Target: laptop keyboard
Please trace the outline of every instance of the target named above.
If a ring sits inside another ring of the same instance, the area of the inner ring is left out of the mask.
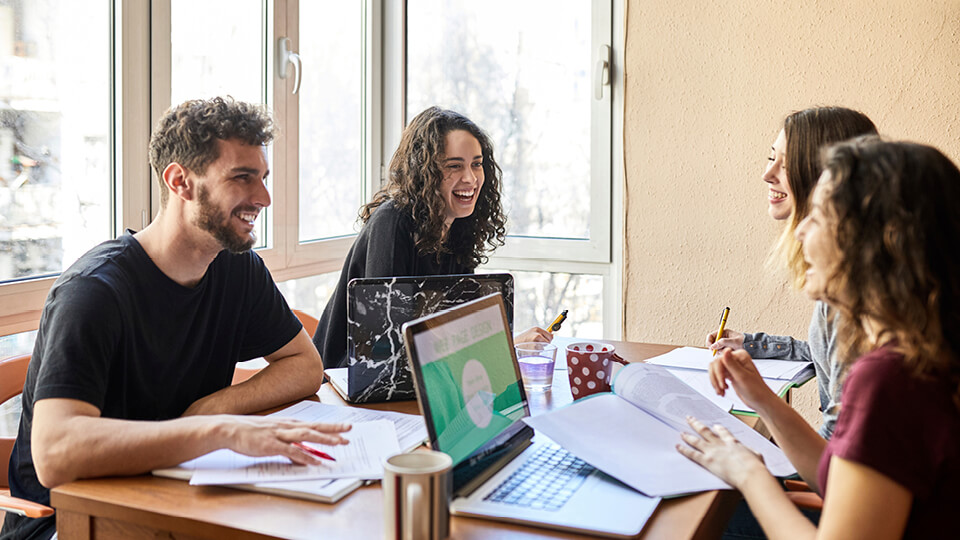
[[[513,473],[488,495],[483,499],[487,501],[544,510],[555,511],[561,508],[584,482],[594,468],[557,445],[550,444],[544,446],[526,460],[522,466]]]

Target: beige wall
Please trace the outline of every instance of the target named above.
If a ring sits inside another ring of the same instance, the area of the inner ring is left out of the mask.
[[[762,265],[780,227],[766,215],[765,185],[759,180],[771,145],[787,112],[815,105],[842,105],[860,109],[872,118],[886,137],[915,140],[937,146],[956,161],[960,161],[960,0],[858,0],[797,3],[767,0],[676,0],[669,2],[628,0],[626,25],[624,146],[625,162],[625,339],[699,346],[716,325],[723,305],[731,306],[729,328],[805,336],[812,304],[783,284],[785,280]]]

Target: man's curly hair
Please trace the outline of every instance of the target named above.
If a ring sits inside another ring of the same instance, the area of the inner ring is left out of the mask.
[[[160,119],[152,133],[149,145],[149,157],[151,166],[157,175],[160,186],[161,208],[165,206],[170,195],[162,177],[163,170],[171,163],[177,163],[197,174],[204,174],[207,166],[220,156],[216,141],[236,139],[248,145],[263,146],[270,143],[274,137],[274,125],[270,113],[261,105],[237,101],[228,96],[209,99],[187,101],[167,110]]]
[[[916,376],[942,380],[951,385],[955,404],[960,408],[960,256],[957,249],[960,242],[960,172],[952,162],[935,148],[913,143],[883,141],[875,137],[865,137],[830,147],[824,153],[824,169],[830,173],[818,189],[824,189],[824,211],[828,223],[836,226],[836,238],[840,259],[827,286],[826,296],[841,312],[839,330],[841,360],[849,363],[872,346],[863,324],[867,320],[875,321],[883,333],[876,338],[881,342],[896,339],[896,349],[904,355],[908,367]]]
[[[506,218],[501,207],[502,173],[494,158],[493,145],[489,137],[473,122],[459,113],[431,106],[416,116],[404,130],[399,146],[391,160],[387,184],[360,211],[360,219],[366,224],[376,208],[391,199],[397,208],[411,216],[415,225],[415,243],[420,253],[452,253],[460,264],[473,268],[487,261],[486,253],[504,244]],[[446,134],[456,130],[464,130],[474,136],[480,144],[483,162],[484,180],[473,213],[468,217],[455,219],[445,239],[443,235],[446,205],[441,191]]]

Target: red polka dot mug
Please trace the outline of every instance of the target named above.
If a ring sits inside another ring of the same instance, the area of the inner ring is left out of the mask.
[[[566,349],[566,357],[571,391],[575,400],[593,394],[610,391],[612,374],[615,364],[627,365],[626,361],[615,353],[615,348],[611,344],[599,342],[577,342],[568,345]]]

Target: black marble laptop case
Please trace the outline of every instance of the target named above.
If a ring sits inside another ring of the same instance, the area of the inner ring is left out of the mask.
[[[415,399],[415,393],[402,336],[402,325],[406,322],[497,292],[503,295],[507,318],[512,330],[513,323],[514,289],[513,276],[504,274],[473,274],[415,277],[370,278],[354,279],[349,282],[347,295],[348,351],[348,396],[351,402],[358,403]]]

